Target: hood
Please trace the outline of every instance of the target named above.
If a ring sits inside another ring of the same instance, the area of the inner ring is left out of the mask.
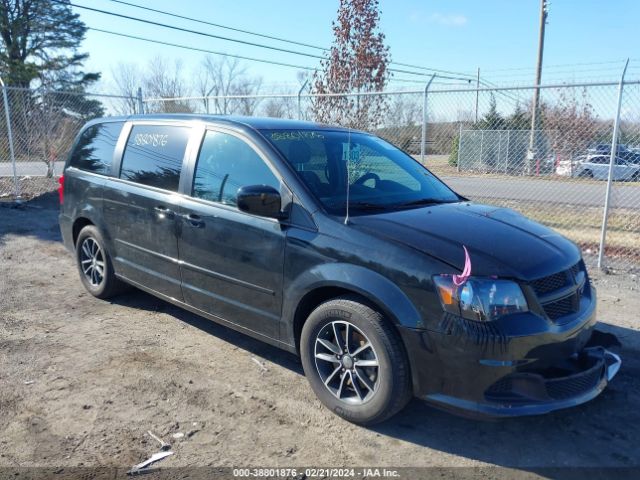
[[[351,217],[352,225],[373,235],[404,244],[450,265],[460,271],[464,268],[464,245],[468,250],[472,266],[472,275],[487,276],[494,275],[528,281],[567,269],[579,261],[581,257],[580,251],[575,244],[556,232],[510,209],[493,207],[464,202],[445,204],[373,215]]]

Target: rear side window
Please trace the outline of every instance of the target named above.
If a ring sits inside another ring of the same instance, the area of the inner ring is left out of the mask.
[[[124,122],[109,122],[94,125],[88,128],[82,133],[70,158],[70,166],[83,170],[106,175],[110,173],[114,151],[119,135]]]
[[[225,133],[211,131],[207,131],[198,158],[195,171],[193,189],[193,196],[216,202],[235,206],[238,189],[243,186],[258,185],[268,185],[278,189],[279,181],[256,151],[241,139]]]
[[[125,148],[120,174],[120,178],[150,186],[172,191],[178,191],[179,180],[183,159],[190,133],[191,127],[160,125],[136,125],[132,129]]]

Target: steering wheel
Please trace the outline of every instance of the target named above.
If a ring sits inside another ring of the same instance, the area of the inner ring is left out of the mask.
[[[375,180],[376,184],[380,181],[380,177],[376,173],[370,172],[369,172],[358,178],[354,183],[354,185],[362,185],[367,181],[371,179]]]

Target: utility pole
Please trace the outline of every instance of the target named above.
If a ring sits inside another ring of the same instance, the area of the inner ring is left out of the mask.
[[[538,49],[535,85],[532,106],[531,128],[528,153],[527,154],[527,174],[531,175],[536,153],[536,131],[539,121],[539,97],[540,91],[539,86],[541,82],[542,67],[544,46],[545,28],[548,11],[547,0],[540,0],[540,19],[539,34]]]

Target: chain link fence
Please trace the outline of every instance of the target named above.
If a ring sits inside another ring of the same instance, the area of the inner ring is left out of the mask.
[[[639,271],[640,265],[640,81],[608,82],[540,86],[537,120],[532,130],[532,110],[533,86],[486,87],[474,88],[440,85],[435,81],[423,90],[379,93],[313,95],[301,92],[287,94],[143,99],[108,95],[94,95],[5,89],[8,99],[0,108],[0,196],[33,195],[51,188],[77,131],[86,120],[101,115],[136,113],[142,105],[145,113],[187,113],[260,116],[313,120],[366,130],[387,139],[422,162],[460,194],[476,201],[515,209],[573,239],[582,249],[587,263],[620,271]],[[10,144],[5,117],[5,105],[9,106],[13,136],[15,163],[11,159]],[[618,145],[611,156],[615,123],[618,127]]]
[[[453,89],[429,92],[429,115],[427,125],[427,138],[430,143],[442,145],[450,141],[450,148],[436,151],[426,157],[425,164],[437,173],[460,193],[476,201],[512,208],[552,228],[573,240],[582,248],[586,263],[623,271],[638,271],[640,265],[640,83],[627,81],[621,91],[621,109],[617,109],[620,87],[618,83],[560,85],[540,87],[540,99],[536,129],[531,128],[531,100],[535,90],[531,87],[487,88],[476,91]],[[617,121],[619,125],[617,154],[611,155],[614,128]],[[459,130],[438,133],[431,125],[452,124]]]
[[[3,100],[0,104],[0,199],[28,198],[57,188],[57,178],[60,174],[73,141],[78,131],[89,119],[116,114],[128,114],[135,113],[137,103],[136,99],[113,95],[23,89],[7,87],[3,89]]]

